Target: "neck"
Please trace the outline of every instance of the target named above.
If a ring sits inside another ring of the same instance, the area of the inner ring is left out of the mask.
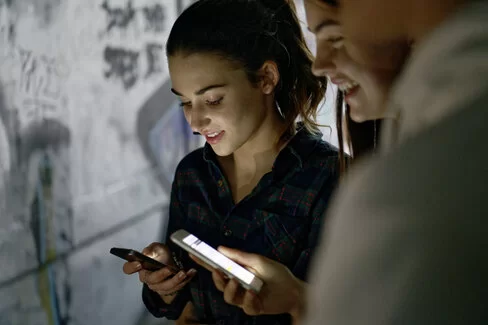
[[[436,29],[440,25],[461,7],[470,0],[455,0],[427,1],[423,0],[413,2],[415,4],[412,9],[414,13],[410,16],[415,18],[410,20],[411,22],[409,32],[410,39],[415,43],[423,39]]]
[[[280,136],[284,129],[284,122],[275,109],[271,114],[268,114],[250,139],[230,156],[221,158],[227,166],[232,166],[232,169],[236,175],[249,175],[263,174],[270,170],[282,146],[282,141],[280,141]]]

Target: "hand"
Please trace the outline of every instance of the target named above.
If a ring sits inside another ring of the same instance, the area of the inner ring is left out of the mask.
[[[214,282],[218,290],[224,292],[224,300],[231,305],[235,305],[243,309],[247,315],[275,314],[290,313],[295,320],[300,317],[304,305],[305,295],[305,283],[294,276],[286,266],[263,256],[247,253],[237,250],[219,246],[218,250],[223,254],[248,269],[265,282],[259,294],[241,287],[237,280],[229,278],[220,271],[214,269],[200,260],[193,256],[190,256],[194,261],[211,271]]]
[[[176,274],[168,266],[156,271],[152,271],[144,270],[139,262],[126,262],[123,267],[123,272],[127,274],[132,274],[138,272],[140,281],[145,284],[153,291],[159,294],[166,303],[171,303],[177,292],[183,288],[196,274],[196,270],[192,269],[187,272],[183,270]],[[164,264],[176,267],[171,255],[169,248],[166,245],[158,243],[152,243],[141,252],[143,254],[156,260]]]
[[[193,304],[190,300],[190,302],[188,302],[183,310],[183,311],[179,318],[175,321],[175,325],[190,325],[202,324],[198,319],[195,314],[195,309]]]

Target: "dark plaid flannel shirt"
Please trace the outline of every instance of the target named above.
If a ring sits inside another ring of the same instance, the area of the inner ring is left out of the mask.
[[[317,246],[324,214],[333,190],[338,182],[339,174],[337,150],[322,140],[320,135],[312,135],[302,128],[279,154],[271,171],[262,178],[251,194],[235,205],[229,186],[219,166],[214,152],[208,144],[186,156],[178,165],[172,189],[168,235],[179,229],[185,229],[213,247],[221,245],[263,255],[283,263],[298,277],[305,280],[312,254]],[[188,301],[192,301],[202,324],[257,325],[291,324],[289,315],[258,316],[254,317],[248,316],[240,309],[225,303],[222,293],[215,288],[210,272],[203,269],[189,259],[188,254],[168,240],[168,244],[187,270],[192,267],[197,269],[198,273],[189,285],[179,293],[171,305],[166,305],[157,294],[144,286],[143,291],[143,300],[148,310],[155,316],[177,319]]]

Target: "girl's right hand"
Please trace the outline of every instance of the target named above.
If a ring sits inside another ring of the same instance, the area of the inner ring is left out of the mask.
[[[148,286],[148,288],[160,295],[164,302],[168,304],[172,302],[176,296],[178,291],[182,289],[196,274],[196,269],[191,269],[186,272],[183,270],[179,271],[176,275],[168,266],[156,271],[152,271],[144,270],[139,262],[126,262],[123,267],[123,272],[126,274],[133,274],[138,272],[140,281]],[[176,266],[172,258],[170,250],[166,245],[159,243],[152,243],[142,251],[143,254],[156,260],[166,265]]]

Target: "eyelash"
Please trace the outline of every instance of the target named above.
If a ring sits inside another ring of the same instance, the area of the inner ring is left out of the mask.
[[[334,38],[330,38],[327,40],[331,43],[336,43],[343,40],[344,38],[341,36],[339,36]]]
[[[222,102],[223,98],[221,98],[214,101],[206,101],[206,104],[212,106],[216,106],[220,104]],[[191,102],[181,102],[180,105],[180,107],[184,108],[189,107],[191,107]]]
[[[224,97],[220,98],[214,101],[206,101],[206,104],[212,106],[216,106],[220,104],[222,102],[223,98]]]

